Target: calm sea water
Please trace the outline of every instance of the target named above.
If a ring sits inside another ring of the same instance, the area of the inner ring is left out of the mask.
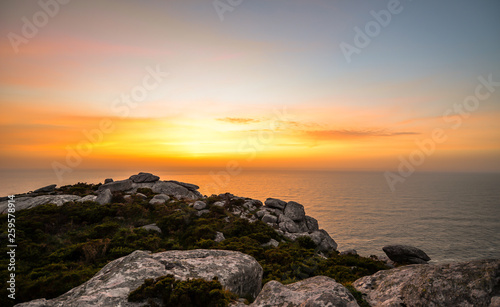
[[[467,174],[415,173],[403,183],[398,184],[395,192],[391,192],[382,173],[369,172],[254,171],[246,170],[235,176],[212,176],[209,171],[155,172],[163,180],[177,180],[199,185],[201,194],[223,193],[227,191],[239,196],[244,196],[264,201],[268,196],[288,201],[293,200],[305,205],[306,213],[318,219],[321,228],[325,229],[339,245],[339,251],[353,248],[363,255],[382,255],[382,247],[387,244],[409,244],[423,249],[436,262],[445,262],[489,258],[500,258],[500,174]],[[0,181],[0,195],[30,191],[42,186],[58,182],[53,172],[37,171],[3,171]],[[81,182],[95,183],[102,182],[105,178],[124,179],[137,172],[125,171],[77,171],[66,176],[59,185]]]

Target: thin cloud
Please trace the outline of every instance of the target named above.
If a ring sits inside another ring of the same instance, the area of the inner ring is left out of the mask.
[[[305,131],[305,134],[311,138],[327,140],[344,139],[362,138],[369,137],[388,137],[406,135],[416,135],[421,133],[408,131],[395,132],[384,130],[377,130],[365,129],[361,130],[347,129],[342,130],[321,130]]]
[[[216,119],[219,121],[226,122],[234,124],[247,124],[258,123],[262,121],[262,120],[250,118],[241,118],[225,117],[227,118],[222,118]]]

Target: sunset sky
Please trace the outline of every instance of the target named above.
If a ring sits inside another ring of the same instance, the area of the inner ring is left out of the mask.
[[[280,168],[384,171],[397,169],[401,158],[408,158],[418,147],[417,142],[435,145],[435,149],[417,169],[424,171],[500,171],[500,5],[500,1],[483,0],[409,1],[395,1],[275,0],[244,0],[237,6],[218,13],[212,1],[183,1],[74,0],[62,5],[55,0],[27,1],[15,0],[0,3],[0,169],[51,169],[55,163],[82,169],[109,168],[221,168],[234,161],[247,168]],[[385,25],[379,25],[371,11],[387,10],[391,4],[396,11]],[[357,47],[355,26],[363,31],[378,31],[365,46]],[[358,49],[348,60],[341,48],[343,43]],[[446,141],[437,143],[432,140],[432,132],[440,128]],[[38,3],[47,3],[47,14]],[[219,0],[227,9],[227,0]],[[76,153],[80,158],[67,159]]]

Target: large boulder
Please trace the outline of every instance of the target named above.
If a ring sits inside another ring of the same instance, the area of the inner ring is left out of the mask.
[[[43,196],[29,197],[23,197],[15,198],[16,211],[33,208],[41,205],[50,204],[54,204],[61,207],[64,203],[74,201],[81,199],[81,196],[71,195],[41,195]],[[8,204],[8,200],[0,202],[0,214],[7,214]]]
[[[287,203],[284,201],[277,199],[271,198],[267,198],[265,202],[265,206],[270,207],[268,208],[273,208],[277,209],[282,210],[284,209]]]
[[[293,201],[291,201],[286,204],[286,206],[284,210],[284,215],[294,221],[301,221],[305,219],[305,211],[303,205]]]
[[[197,191],[199,188],[200,187],[194,184],[186,183],[173,180],[165,181],[165,182],[169,182],[174,183],[176,184],[184,187],[191,191]]]
[[[491,306],[491,301],[496,301],[500,293],[500,260],[483,260],[460,263],[433,265],[410,265],[378,272],[373,275],[361,278],[354,282],[354,287],[365,295],[368,302],[373,306],[466,306],[474,307]]]
[[[303,306],[312,307],[339,306],[352,307],[359,306],[351,293],[346,288],[329,277],[323,276],[317,276],[287,285],[283,285],[276,281],[271,281],[266,283],[256,300],[249,306],[253,307],[286,306]]]
[[[93,278],[81,285],[56,298],[48,300],[42,299],[16,305],[22,307],[67,306],[143,306],[145,302],[139,303],[132,303],[127,301],[128,294],[142,285],[145,279],[155,278],[170,274],[174,275],[176,279],[185,280],[189,278],[202,278],[211,281],[215,276],[225,288],[241,296],[247,296],[255,298],[260,291],[262,279],[263,269],[253,257],[234,251],[210,250],[199,250],[179,251],[175,250],[152,254],[144,251],[136,251],[127,256],[120,258],[109,263],[96,274]]]
[[[128,179],[124,180],[116,181],[104,184],[99,187],[98,192],[104,191],[104,190],[108,189],[112,192],[116,192],[119,191],[121,192],[126,191],[132,189],[132,180]]]
[[[104,190],[99,192],[99,193],[95,201],[101,205],[105,205],[106,204],[111,203],[112,198],[113,196],[111,191],[109,190],[111,189],[106,189]]]
[[[196,191],[194,192],[190,190],[183,186],[173,182],[161,181],[157,181],[152,187],[153,193],[160,193],[180,198],[196,199],[201,198],[201,194]]]
[[[415,247],[406,245],[389,245],[382,248],[386,254],[392,261],[403,264],[426,264],[431,258],[423,251]]]
[[[134,183],[144,183],[155,182],[159,180],[161,178],[157,176],[150,173],[148,173],[140,172],[140,173],[136,175],[132,175],[129,179]]]

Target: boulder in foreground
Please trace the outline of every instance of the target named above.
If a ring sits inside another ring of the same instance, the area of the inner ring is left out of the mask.
[[[54,299],[49,300],[41,299],[17,305],[24,307],[65,306],[141,306],[145,304],[128,302],[128,294],[142,285],[145,279],[155,278],[170,274],[174,275],[176,279],[183,280],[190,278],[202,278],[211,281],[215,276],[225,288],[241,296],[249,296],[255,299],[261,288],[263,269],[253,257],[239,252],[220,250],[191,250],[187,251],[169,251],[152,254],[145,251],[136,251],[126,256],[110,262],[88,281],[81,285]]]
[[[266,284],[257,298],[250,306],[255,307],[280,306],[305,306],[310,307],[339,306],[352,307],[359,306],[351,293],[343,286],[331,278],[324,276],[317,276],[287,285],[283,285],[276,281],[271,281]]]
[[[448,306],[493,307],[500,295],[500,260],[481,260],[468,262],[437,265],[410,265],[389,270],[380,271],[370,276],[363,277],[357,280],[353,284],[356,289],[366,295],[366,300],[373,306],[424,306],[429,307]]]

